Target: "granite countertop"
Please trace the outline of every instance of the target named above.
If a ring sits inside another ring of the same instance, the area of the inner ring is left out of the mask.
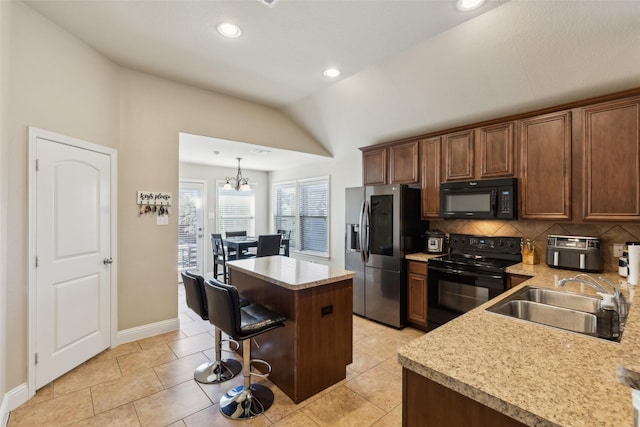
[[[409,260],[425,262],[432,258],[437,257],[443,256],[445,254],[432,254],[420,252],[416,253],[414,253],[405,255],[405,259]]]
[[[236,269],[250,275],[282,287],[293,290],[299,290],[323,285],[353,278],[355,273],[347,270],[339,269],[322,264],[314,263],[283,256],[270,256],[266,257],[253,258],[240,260],[228,261],[227,266],[231,269]]]
[[[529,280],[489,302],[461,316],[401,348],[397,357],[402,366],[460,393],[528,425],[596,426],[632,426],[633,414],[630,386],[637,387],[640,383],[640,310],[632,304],[621,342],[617,343],[528,322],[485,311],[486,307],[527,285],[555,288],[558,279],[575,275],[575,271],[552,269],[543,264],[531,265],[518,264],[507,269],[508,273],[532,276]],[[627,285],[626,281],[616,274],[612,273],[604,275],[621,287],[630,302],[636,289]],[[560,290],[590,294],[596,293],[593,289],[585,285],[569,282]]]

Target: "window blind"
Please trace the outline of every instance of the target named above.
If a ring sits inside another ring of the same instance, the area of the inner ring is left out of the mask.
[[[219,181],[217,186],[218,188],[218,221],[217,228],[219,233],[223,234],[227,231],[239,231],[246,230],[248,235],[255,235],[255,185],[250,184],[251,191],[237,191],[234,189],[224,189],[224,181]]]

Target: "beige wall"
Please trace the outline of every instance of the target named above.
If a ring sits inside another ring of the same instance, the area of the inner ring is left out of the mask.
[[[176,263],[177,224],[175,215],[170,215],[169,227],[156,226],[151,216],[139,217],[135,197],[138,190],[165,191],[178,195],[178,133],[186,132],[326,155],[326,150],[305,132],[279,112],[273,109],[120,68],[21,2],[12,2],[10,19],[11,27],[9,52],[11,80],[8,138],[2,142],[11,160],[8,168],[1,169],[11,182],[11,191],[8,196],[7,229],[7,294],[6,331],[7,345],[5,393],[27,381],[27,329],[28,275],[27,244],[28,221],[27,190],[27,127],[33,126],[118,149],[118,327],[119,331],[177,318]],[[2,60],[8,56],[4,44]]]
[[[0,2],[0,361],[7,361],[6,342],[6,316],[7,312],[6,305],[7,283],[6,264],[7,254],[7,231],[8,181],[9,177],[8,172],[8,109],[9,99],[8,95],[9,67],[10,13],[12,3]],[[5,381],[6,373],[6,363],[0,363],[0,403],[7,390]]]
[[[9,151],[10,161],[8,171],[11,183],[8,204],[8,240],[10,249],[7,256],[8,292],[7,304],[7,390],[26,381],[27,367],[27,326],[28,278],[27,241],[28,221],[27,198],[27,126],[34,126],[110,147],[118,147],[118,131],[119,80],[117,67],[79,41],[20,2],[13,2],[11,21],[10,71],[11,75],[10,94]]]

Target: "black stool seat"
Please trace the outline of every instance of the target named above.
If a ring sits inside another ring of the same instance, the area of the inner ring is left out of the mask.
[[[235,340],[243,342],[243,366],[244,384],[227,391],[220,401],[220,410],[224,416],[234,419],[244,419],[256,417],[264,412],[272,405],[274,398],[273,392],[263,385],[251,383],[251,375],[267,377],[271,371],[271,366],[265,361],[257,359],[252,360],[250,356],[251,346],[251,338],[280,327],[284,326],[285,317],[259,304],[250,304],[244,307],[240,307],[240,300],[237,290],[234,286],[223,283],[214,278],[205,284],[205,291],[210,317],[210,321]],[[267,373],[263,374],[251,370],[251,363],[261,363],[267,366]]]

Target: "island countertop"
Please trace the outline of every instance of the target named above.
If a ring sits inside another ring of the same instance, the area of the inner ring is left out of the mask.
[[[633,380],[638,356],[640,325],[640,310],[632,303],[621,343],[611,342],[511,318],[485,311],[488,306],[527,285],[555,288],[558,278],[571,276],[576,273],[540,267],[535,269],[517,268],[511,272],[522,274],[529,270],[535,277],[481,306],[459,317],[405,346],[399,350],[398,359],[403,367],[528,425],[596,426],[631,426],[633,415],[630,384]],[[567,283],[564,290],[591,294],[595,291],[578,283]],[[627,286],[624,290],[632,299],[634,290]],[[619,276],[608,276],[619,284]]]
[[[244,259],[240,260],[228,261],[226,265],[230,268],[235,268],[245,273],[273,284],[292,290],[300,290],[323,285],[347,279],[353,278],[355,273],[347,270],[335,268],[322,264],[305,261],[283,256],[274,256]]]

